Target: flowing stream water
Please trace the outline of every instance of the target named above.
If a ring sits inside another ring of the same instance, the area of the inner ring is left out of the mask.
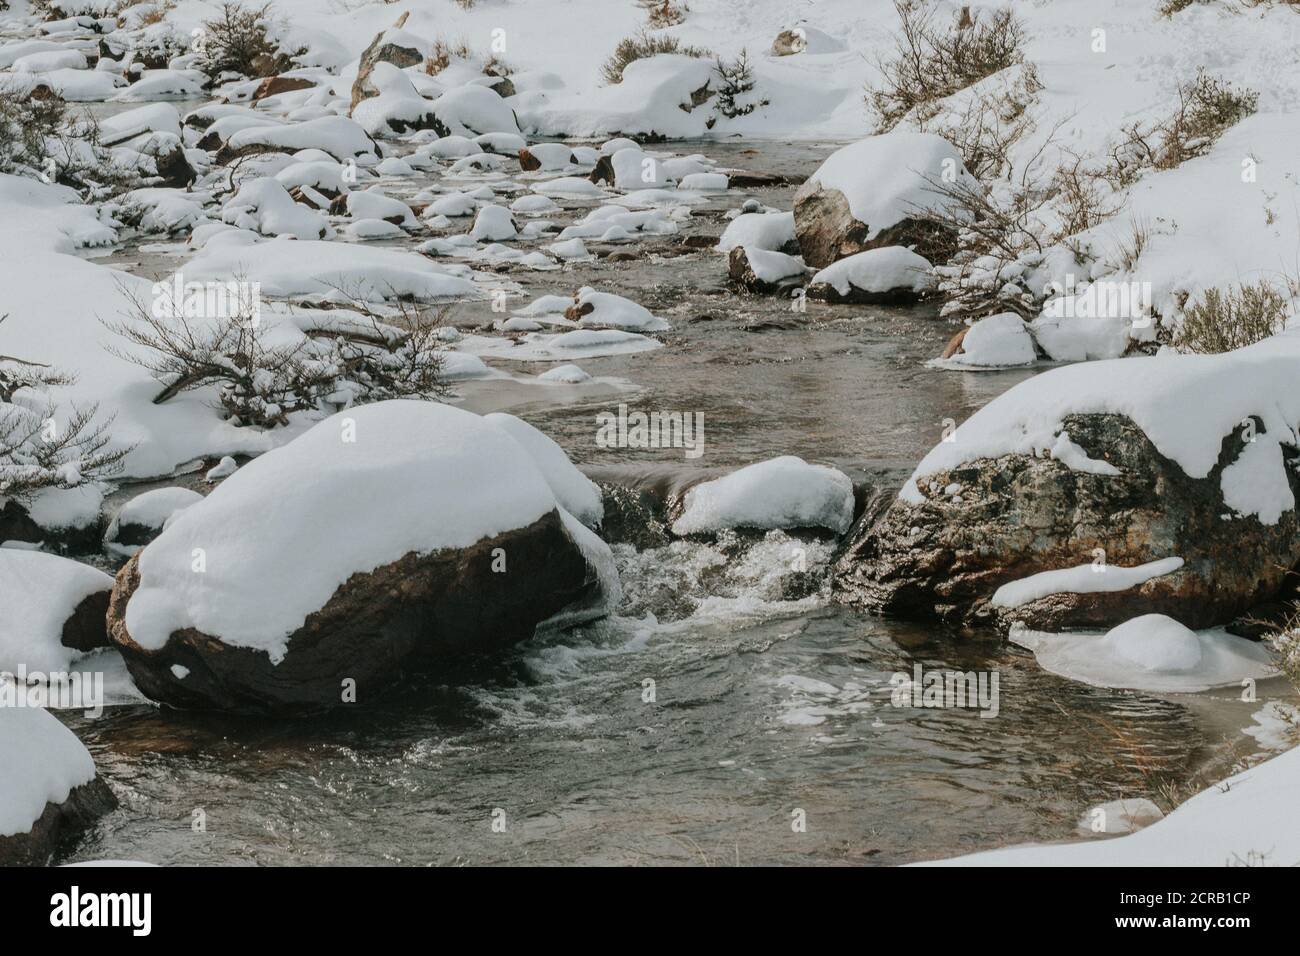
[[[759,540],[724,535],[718,542],[615,547],[627,597],[615,617],[565,633],[538,638],[504,658],[458,663],[384,698],[313,720],[254,720],[118,706],[96,721],[65,713],[122,802],[69,855],[74,860],[129,858],[164,864],[904,863],[1021,842],[1078,839],[1077,822],[1098,802],[1142,795],[1167,806],[1217,778],[1259,747],[1242,732],[1267,699],[1288,695],[1280,680],[1261,683],[1258,703],[1244,703],[1235,689],[1177,697],[1095,688],[1058,678],[992,632],[960,632],[866,615],[833,602],[828,591],[790,593],[791,556],[801,547],[812,570],[826,567],[834,546],[773,533]],[[742,295],[727,287],[725,257],[685,246],[680,235],[624,246],[636,260],[573,265],[560,272],[509,272],[533,296],[591,286],[628,296],[673,323],[661,350],[579,361],[604,387],[540,386],[511,378],[464,383],[457,400],[478,411],[506,408],[546,430],[585,468],[681,482],[784,453],[838,466],[864,487],[893,491],[940,436],[944,418],[959,420],[1037,370],[955,374],[925,367],[955,330],[930,307],[903,309],[810,304],[793,312],[789,298]],[[619,405],[704,414],[705,454],[597,447],[596,414]],[[892,706],[890,677],[916,666],[998,674],[998,710]],[[673,153],[703,152],[732,167],[808,175],[830,144],[673,143]],[[182,266],[187,252],[154,241],[124,246],[101,261],[142,275],[160,277]],[[700,208],[682,234],[716,236],[742,197],[733,192]],[[500,318],[481,305],[459,307],[450,320],[464,329]],[[789,208],[793,186],[753,193],[772,207]],[[547,365],[488,360],[497,368],[533,375]],[[393,194],[411,194],[428,179],[395,182]]]

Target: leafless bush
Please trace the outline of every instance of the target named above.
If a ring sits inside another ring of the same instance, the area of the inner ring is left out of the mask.
[[[930,191],[938,194],[942,201],[916,211],[917,216],[955,236],[955,250],[947,262],[935,268],[940,292],[946,300],[943,313],[963,318],[975,318],[1003,311],[1013,311],[1028,319],[1036,314],[1043,301],[1043,290],[1030,288],[1024,278],[1030,267],[1040,261],[1049,248],[1064,241],[1078,225],[1088,228],[1109,214],[1093,184],[1080,170],[1082,163],[1077,159],[1048,173],[1043,166],[1061,128],[1059,123],[1028,156],[1001,178],[985,184],[968,177],[951,181],[929,178]]]
[[[59,425],[56,404],[44,394],[49,388],[73,384],[73,377],[51,367],[12,356],[0,355],[0,495],[24,501],[41,488],[71,488],[119,474],[122,460],[132,449],[113,446],[109,430],[113,419],[95,422],[99,406],[73,407],[67,421]]]
[[[601,76],[606,83],[612,85],[621,83],[626,67],[637,60],[661,54],[676,54],[699,58],[705,58],[713,55],[708,50],[688,45],[682,45],[676,37],[665,35],[656,35],[643,32],[634,37],[625,38],[618,43],[614,52],[601,68]]]
[[[1053,175],[1053,207],[1059,222],[1054,239],[1062,241],[1094,227],[1110,217],[1118,210],[1111,198],[1113,192],[1098,171],[1077,154],[1069,154],[1069,159],[1058,166]]]
[[[969,8],[963,8],[962,18],[946,29],[936,24],[934,11],[923,8],[913,0],[895,0],[895,8],[901,22],[894,57],[877,63],[882,77],[882,88],[868,91],[868,99],[876,114],[880,131],[888,131],[915,109],[945,98],[988,76],[1023,62],[1022,48],[1025,38],[1022,25],[1009,6],[993,11],[987,19],[969,16]]]
[[[1230,288],[1226,292],[1218,289],[1207,289],[1199,302],[1185,306],[1181,323],[1175,332],[1173,344],[1179,351],[1199,353],[1222,353],[1255,343],[1283,331],[1289,314],[1287,297],[1270,283],[1262,282]]]
[[[0,171],[38,178],[47,182],[55,182],[77,189],[85,198],[99,200],[141,184],[139,173],[116,163],[110,153],[101,146],[98,122],[88,109],[71,107],[62,98],[51,95],[32,95],[20,86],[0,84]]]
[[[442,316],[430,317],[406,305],[402,308],[403,328],[390,325],[363,305],[343,322],[329,321],[331,314],[323,311],[321,326],[305,329],[305,337],[268,345],[268,329],[250,309],[241,307],[222,317],[193,318],[174,303],[158,309],[129,293],[133,306],[121,320],[104,323],[132,348],[111,348],[110,353],[145,368],[163,387],[153,401],[160,404],[183,392],[215,385],[220,409],[235,424],[266,428],[287,424],[291,413],[399,398],[435,399],[446,393],[442,379],[443,359],[437,332]]]
[[[424,65],[425,73],[429,75],[437,75],[447,68],[451,63],[453,59],[468,59],[472,56],[472,52],[465,40],[450,42],[438,37],[432,44],[430,55]]]
[[[1194,80],[1180,84],[1178,91],[1178,104],[1170,116],[1155,123],[1134,123],[1124,128],[1118,141],[1113,147],[1105,173],[1117,189],[1129,186],[1148,169],[1171,169],[1190,159],[1205,154],[1226,130],[1255,112],[1259,95],[1256,91],[1239,89],[1200,70]]]
[[[943,136],[956,146],[963,156],[963,163],[971,174],[984,181],[1010,175],[1012,166],[1011,153],[1013,147],[1036,127],[1027,110],[1043,87],[1033,64],[1025,64],[1014,79],[998,88],[979,91],[965,98],[960,111],[937,112],[925,117],[917,117],[920,130]]]

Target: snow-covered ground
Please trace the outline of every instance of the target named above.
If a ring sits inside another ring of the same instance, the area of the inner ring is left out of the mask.
[[[1201,71],[1257,96],[1252,110],[1185,161],[1100,187],[1105,210],[1071,232],[1053,211],[1034,211],[1029,229],[1060,235],[1008,263],[975,261],[968,278],[1010,299],[1028,288],[1032,313],[986,308],[932,367],[938,375],[1060,363],[990,402],[920,461],[900,497],[919,505],[929,476],[1002,455],[1049,457],[1094,476],[1115,472],[1071,441],[1064,419],[1086,413],[1123,414],[1192,479],[1212,473],[1231,434],[1250,421],[1251,443],[1220,475],[1225,508],[1271,527],[1292,517],[1300,410],[1300,204],[1300,17],[1280,4],[1197,3],[1164,17],[1153,2],[1048,0],[1015,5],[1024,28],[1023,62],[904,117],[894,132],[878,136],[863,90],[880,87],[898,18],[889,0],[693,0],[680,22],[652,30],[681,49],[628,63],[614,84],[601,71],[620,41],[647,29],[646,11],[629,0],[506,0],[395,2],[272,0],[267,33],[286,55],[275,81],[201,71],[215,0],[121,5],[88,0],[46,0],[52,24],[31,0],[11,0],[0,16],[0,96],[58,95],[97,110],[101,144],[74,135],[42,145],[61,161],[31,166],[0,150],[0,372],[20,377],[0,405],[27,433],[0,485],[44,533],[96,526],[119,478],[166,479],[202,458],[218,491],[157,490],[114,513],[107,545],[129,524],[165,531],[140,559],[147,580],[126,615],[140,646],[156,649],[190,626],[281,658],[284,638],[349,577],[415,550],[462,547],[560,508],[566,527],[616,595],[607,548],[592,531],[605,515],[600,493],[553,440],[512,415],[479,416],[443,407],[435,429],[397,398],[460,399],[441,388],[471,381],[579,401],[629,386],[590,375],[573,362],[672,349],[675,322],[624,295],[574,282],[565,295],[541,294],[533,279],[677,237],[699,209],[727,201],[738,171],[709,158],[709,144],[771,141],[839,144],[804,187],[841,191],[865,243],[919,215],[966,216],[933,189],[935,179],[996,195],[1022,176],[1049,179],[1072,161],[1105,164],[1125,127],[1164,120]],[[1206,792],[1138,834],[1070,849],[996,851],[963,863],[1300,863],[1288,801],[1300,759],[1293,750]],[[1146,615],[1101,635],[1019,633],[1045,670],[1099,686],[1184,694],[1277,673],[1263,645]],[[734,249],[760,283],[825,285],[836,293],[952,295],[953,275],[902,244],[858,251],[814,267],[794,211],[735,201],[713,255],[721,277]],[[842,536],[854,522],[854,483],[842,471],[785,454],[691,487],[671,531],[678,535],[810,527]],[[77,603],[108,585],[102,571],[18,547],[0,551],[0,669],[67,670],[79,661],[59,633]],[[1226,354],[1181,355],[1170,339],[1207,292],[1265,281],[1277,287],[1287,330]],[[1025,133],[1006,148],[1007,169],[981,185],[945,124],[982,92],[1018,82]],[[87,757],[38,720],[21,716],[21,760],[47,745],[67,757],[0,798],[0,836],[29,826],[43,805],[94,774]],[[1183,559],[1170,555],[1135,568],[1062,567],[1003,585],[991,602],[1009,610],[1052,593],[1125,589],[1178,569]],[[167,294],[187,286],[253,290],[252,344],[211,346],[215,326]],[[115,467],[32,453],[48,428],[51,437],[103,428]],[[175,275],[158,284],[97,260],[129,244],[166,245]],[[1081,313],[1080,302],[1103,285],[1141,289],[1140,321]],[[411,310],[492,303],[491,327],[422,329]],[[182,350],[212,359],[197,378],[159,361],[158,332],[170,323]],[[720,72],[744,54],[753,73],[738,110],[723,109]],[[198,548],[232,569],[215,592],[185,569]],[[346,421],[373,443],[364,462],[339,458],[338,428]],[[130,182],[73,188],[74,157]],[[437,346],[439,386],[419,393],[411,381]],[[377,37],[399,52],[376,64],[363,57]],[[930,8],[945,25],[966,5],[939,1]],[[319,515],[341,505],[351,523],[321,524]],[[237,366],[260,350],[265,365],[246,377]],[[282,556],[314,554],[310,575]],[[292,489],[269,516],[265,498]]]

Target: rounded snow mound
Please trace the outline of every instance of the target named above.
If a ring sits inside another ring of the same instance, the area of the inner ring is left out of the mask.
[[[94,780],[96,772],[92,756],[74,733],[43,708],[0,706],[0,766],[5,769],[0,775],[0,838],[27,833],[44,812],[47,804],[61,804],[67,801],[73,789]]]
[[[161,649],[174,632],[187,628],[218,636],[227,644],[266,651],[274,662],[287,652],[287,639],[354,574],[373,571],[408,554],[467,547],[480,540],[530,525],[557,507],[557,497],[546,475],[562,474],[561,488],[567,498],[577,494],[549,447],[542,466],[533,455],[544,436],[531,437],[529,449],[514,437],[529,425],[507,426],[446,405],[416,401],[388,401],[337,413],[281,448],[257,458],[234,473],[202,501],[180,512],[139,556],[139,585],[127,604],[125,622],[133,641],[146,650]],[[589,517],[593,507],[588,500],[582,509]]]
[[[1148,614],[1131,619],[1103,635],[1095,633],[1048,633],[1013,624],[1008,637],[1012,642],[1033,651],[1040,666],[1057,675],[1094,686],[1171,693],[1194,693],[1218,687],[1239,685],[1245,679],[1265,679],[1278,673],[1272,652],[1266,645],[1229,634],[1221,628],[1193,631],[1163,614]]]
[[[1119,657],[1149,671],[1160,672],[1191,672],[1200,664],[1203,658],[1201,643],[1195,632],[1173,619],[1161,614],[1147,614],[1132,619],[1110,630],[1103,639],[1109,649]]]
[[[685,495],[683,514],[672,524],[672,532],[677,535],[710,532],[731,528],[774,529],[825,528],[839,535],[847,531],[854,518],[854,495],[851,479],[837,469],[808,463],[796,456],[783,456],[744,467],[721,478],[695,485]]]
[[[0,672],[16,673],[20,666],[30,672],[65,672],[79,655],[76,649],[63,644],[65,628],[83,602],[94,595],[111,591],[113,578],[99,569],[66,558],[42,552],[15,548],[0,548],[0,639]]]

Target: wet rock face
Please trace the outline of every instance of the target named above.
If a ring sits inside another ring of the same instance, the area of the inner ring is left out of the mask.
[[[933,263],[939,264],[947,261],[953,250],[953,237],[948,231],[930,220],[907,218],[884,229],[870,239],[871,224],[858,221],[852,214],[847,197],[840,190],[823,188],[819,182],[812,180],[800,187],[794,198],[795,231],[802,257],[810,267],[821,269],[840,259],[871,249],[893,246],[906,246]]]
[[[289,639],[287,655],[275,666],[264,652],[227,645],[217,637],[190,629],[174,632],[164,647],[153,652],[136,645],[126,626],[126,604],[139,585],[138,554],[119,572],[108,613],[109,636],[122,654],[139,689],[153,700],[179,708],[214,708],[237,713],[288,713],[321,711],[344,704],[344,680],[355,681],[357,703],[372,701],[406,672],[430,668],[446,657],[490,651],[531,637],[537,625],[563,610],[590,608],[596,617],[603,597],[596,573],[566,530],[556,510],[530,525],[460,549],[445,549],[425,555],[410,554],[373,571],[353,574]],[[498,548],[505,553],[506,571],[493,570]]]
[[[61,635],[61,642],[63,646],[82,652],[87,652],[112,646],[107,636],[106,619],[111,592],[105,590],[89,595],[77,604],[69,618],[63,624]]]
[[[1300,527],[1292,510],[1271,526],[1231,512],[1222,499],[1221,474],[1245,446],[1242,429],[1225,438],[1217,465],[1206,478],[1190,479],[1177,464],[1163,457],[1140,429],[1124,416],[1092,414],[1067,417],[1064,424],[1072,440],[1092,458],[1111,462],[1121,474],[1109,476],[1073,471],[1057,460],[1017,455],[981,460],[918,481],[926,502],[916,506],[897,499],[876,522],[859,524],[836,565],[836,589],[841,600],[900,617],[1007,624],[1017,620],[1040,629],[1108,628],[1141,614],[1164,613],[1193,628],[1220,625],[1279,595],[1287,585],[1288,571],[1300,565]],[[1095,563],[1100,552],[1106,565],[1129,567],[1169,557],[1183,557],[1183,568],[1124,591],[1056,594],[1012,608],[995,608],[989,601],[999,586],[1041,572]],[[1293,490],[1300,496],[1300,477],[1289,469]]]
[[[81,831],[99,817],[115,809],[119,803],[104,782],[97,778],[72,789],[67,800],[60,804],[49,803],[27,833],[0,837],[0,866],[45,866],[53,862],[59,850]]]

